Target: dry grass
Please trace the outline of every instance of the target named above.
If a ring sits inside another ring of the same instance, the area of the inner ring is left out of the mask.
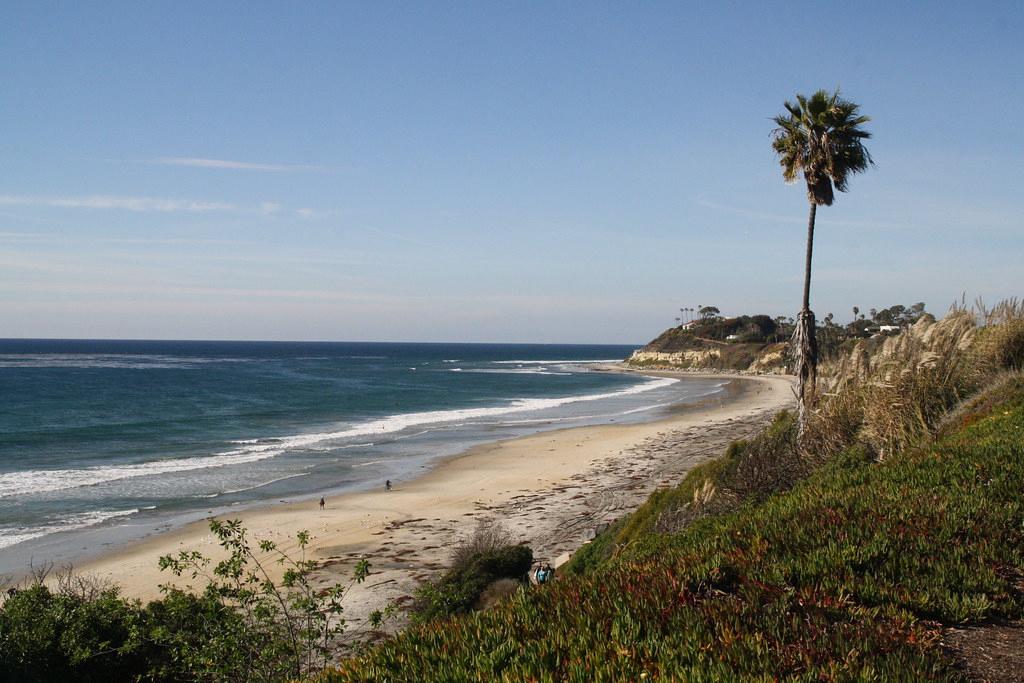
[[[823,397],[809,423],[802,450],[804,458],[814,465],[824,462],[840,451],[859,442],[880,458],[916,443],[931,434],[944,414],[980,385],[983,373],[978,370],[972,350],[976,333],[976,316],[965,310],[954,310],[941,321],[924,319],[905,332],[875,345],[873,354],[866,343],[858,344],[850,355],[832,366]]]
[[[979,301],[971,308],[957,303],[943,320],[924,319],[902,334],[880,341],[859,343],[849,355],[832,364],[823,383],[822,399],[810,419],[802,449],[804,458],[814,467],[845,448],[857,443],[864,445],[879,458],[921,442],[934,435],[948,412],[977,390],[991,383],[1000,373],[1024,367],[1024,303],[1014,297],[989,308]]]
[[[1003,369],[1012,369],[1017,370],[1024,369],[1024,319],[1013,319],[1000,324],[984,328],[979,333],[975,351],[976,362],[983,372],[997,372]]]
[[[508,530],[495,520],[489,519],[481,519],[477,523],[472,534],[464,539],[453,548],[450,559],[452,569],[457,570],[467,565],[471,559],[478,555],[516,545],[516,541]]]
[[[862,384],[864,421],[858,438],[881,457],[909,446],[932,434],[939,421],[946,412],[978,387],[980,377],[971,361],[970,351],[976,329],[972,316],[957,312],[934,324],[927,324],[893,338],[892,349],[885,349],[869,382]]]

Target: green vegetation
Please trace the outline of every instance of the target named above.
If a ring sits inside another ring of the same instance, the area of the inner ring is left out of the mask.
[[[685,329],[681,326],[667,330],[648,345],[652,350],[669,351],[687,350],[701,348],[700,340],[724,341],[734,336],[736,341],[744,343],[763,343],[771,341],[780,341],[776,334],[779,328],[778,322],[767,315],[758,315],[750,316],[744,315],[732,318],[710,317],[695,322]]]
[[[1024,617],[1024,508],[1018,493],[1024,486],[1024,376],[1017,370],[1020,311],[978,332],[966,311],[954,311],[945,321],[895,339],[865,359],[862,347],[831,369],[830,389],[799,445],[793,415],[783,414],[757,438],[733,444],[724,456],[692,471],[678,486],[656,492],[647,503],[579,552],[560,580],[539,590],[519,592],[495,609],[422,624],[324,675],[323,681],[459,681],[776,680],[960,680],[939,643],[943,626]]]
[[[876,465],[855,448],[792,490],[754,508],[697,522],[679,534],[646,534],[611,562],[545,590],[518,596],[499,610],[413,629],[325,678],[330,681],[409,680],[637,680],[644,672],[653,680],[770,680],[776,677],[917,680],[954,677],[942,659],[935,620],[953,624],[999,616],[1019,618],[1024,604],[1013,580],[1024,566],[1024,511],[1018,495],[1024,483],[1024,395],[929,450]]]
[[[792,449],[795,433],[795,416],[786,410],[778,414],[770,426],[750,441],[734,441],[722,456],[691,469],[678,485],[658,490],[635,512],[610,527],[593,541],[576,552],[563,571],[583,575],[649,535],[676,532],[697,519],[737,509],[742,503],[762,500],[775,491],[785,490],[808,473],[801,462],[783,455]]]
[[[416,622],[423,622],[456,614],[468,613],[477,606],[488,587],[502,579],[512,579],[524,583],[533,561],[532,550],[525,546],[517,545],[480,552],[474,555],[464,564],[452,569],[436,582],[428,582],[419,589],[413,615]]]
[[[164,597],[147,605],[120,597],[118,589],[64,572],[48,582],[47,571],[38,571],[32,584],[11,594],[0,607],[0,683],[87,681],[283,681],[322,670],[332,658],[335,637],[344,629],[340,601],[350,584],[314,590],[309,578],[316,566],[301,555],[310,538],[307,532],[297,534],[300,557],[289,556],[267,540],[251,545],[239,521],[210,522],[227,556],[216,564],[195,551],[182,551],[178,556],[161,558],[161,566],[180,576],[203,580],[205,586],[197,592],[163,586]],[[281,582],[272,581],[265,561],[267,555],[285,568]],[[352,582],[362,582],[369,570],[364,561],[357,566]]]
[[[412,612],[412,622],[421,623],[442,617],[470,612],[474,609],[486,607],[525,584],[527,575],[533,562],[532,549],[515,543],[511,534],[502,526],[492,520],[483,519],[478,522],[472,534],[454,547],[451,554],[450,570],[438,580],[425,583],[418,589]]]

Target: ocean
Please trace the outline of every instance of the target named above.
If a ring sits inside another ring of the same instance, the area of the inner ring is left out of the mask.
[[[153,532],[230,509],[270,501],[303,499],[380,486],[414,476],[436,459],[481,443],[567,426],[648,420],[675,403],[697,400],[721,391],[722,382],[710,379],[666,379],[600,371],[596,364],[624,359],[633,346],[463,344],[0,340],[0,573],[20,573],[31,563],[66,562]]]

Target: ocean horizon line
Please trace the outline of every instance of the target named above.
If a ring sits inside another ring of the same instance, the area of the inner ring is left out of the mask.
[[[219,338],[202,339],[198,338],[112,337],[26,337],[0,337],[0,344],[8,342],[104,342],[157,343],[242,343],[265,344],[382,344],[405,345],[427,345],[530,346],[644,346],[646,342],[567,342],[555,341],[533,342],[497,341],[467,341],[363,340],[356,339],[340,340],[318,339],[237,339]]]

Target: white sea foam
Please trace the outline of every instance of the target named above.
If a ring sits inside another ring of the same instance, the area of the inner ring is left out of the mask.
[[[36,526],[0,528],[0,549],[6,548],[22,542],[57,532],[80,529],[96,525],[110,519],[131,515],[137,513],[139,509],[129,510],[101,510],[70,515],[62,520]]]
[[[0,498],[37,493],[43,493],[95,485],[118,480],[142,476],[171,473],[249,463],[278,455],[288,449],[285,440],[273,439],[266,443],[258,443],[209,456],[160,460],[119,466],[103,466],[75,469],[33,470],[0,474]]]
[[[617,415],[607,416],[605,417],[616,417],[619,415],[627,415],[634,414],[672,405],[672,401],[645,406],[644,406],[621,412]]]
[[[244,492],[256,489],[276,483],[287,480],[308,475],[308,472],[300,472],[276,478],[265,482],[241,488],[225,490],[216,496],[225,495]]]
[[[351,465],[352,469],[366,467],[388,462],[392,461],[388,459],[382,459],[380,460],[373,460],[359,463],[355,463]]]
[[[533,368],[497,369],[486,368],[474,369],[451,368],[449,372],[462,372],[484,374],[522,374],[541,375],[568,376],[574,374],[570,372],[560,372],[548,370],[545,366],[541,366]]]
[[[414,427],[444,423],[455,423],[516,413],[550,409],[569,404],[624,397],[666,387],[679,382],[674,378],[661,378],[650,380],[618,391],[585,395],[550,398],[517,399],[501,406],[406,413],[357,424],[342,430],[259,440],[254,443],[236,443],[238,448],[209,456],[169,459],[119,466],[100,466],[80,469],[34,470],[0,474],[0,498],[49,492],[101,484],[129,478],[245,464],[273,457],[289,451],[308,449],[330,441],[400,432]]]

